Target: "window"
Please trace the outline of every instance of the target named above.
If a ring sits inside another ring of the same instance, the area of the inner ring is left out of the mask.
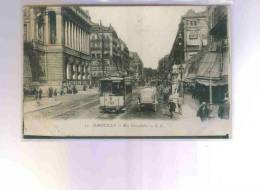
[[[192,26],[196,26],[197,25],[197,21],[190,21],[190,25]]]
[[[28,31],[27,24],[24,24],[24,41],[27,41],[28,40],[27,33]]]
[[[56,16],[55,12],[51,11],[50,13],[49,11],[50,21],[50,42],[51,44],[55,44],[56,42]]]
[[[123,81],[120,81],[116,82],[112,82],[112,94],[116,96],[122,96],[124,92],[124,85]]]
[[[190,39],[198,39],[198,32],[196,31],[192,31],[188,34],[189,38]]]

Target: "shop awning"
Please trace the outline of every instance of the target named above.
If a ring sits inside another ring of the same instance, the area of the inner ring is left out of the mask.
[[[212,80],[211,81],[211,86],[223,86],[228,84],[228,82],[226,78],[222,78],[224,79]],[[210,80],[206,79],[206,80],[201,79],[197,79],[196,82],[205,86],[210,86]]]
[[[200,52],[200,56],[196,56],[197,59],[193,59],[192,62],[188,62],[184,72],[184,81],[190,82],[195,80],[197,82],[204,85],[209,85],[209,79],[212,79],[212,86],[224,85],[228,84],[227,78],[228,74],[229,66],[229,56],[228,52],[226,52],[222,54],[216,51],[204,51],[202,55]]]
[[[220,54],[216,53],[218,52],[212,51],[214,52],[208,52],[204,55],[200,61],[200,62],[197,74],[197,78],[200,77],[207,78],[211,77],[212,78],[218,78],[220,75]]]

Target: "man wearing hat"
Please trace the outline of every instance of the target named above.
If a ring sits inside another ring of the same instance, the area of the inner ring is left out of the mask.
[[[204,121],[208,119],[209,111],[209,109],[207,107],[206,102],[202,102],[202,103],[199,108],[197,112],[197,116],[199,116],[202,122],[203,121]]]

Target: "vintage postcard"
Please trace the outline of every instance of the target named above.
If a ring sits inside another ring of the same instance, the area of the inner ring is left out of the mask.
[[[28,138],[49,137],[70,137],[141,138],[228,138],[232,137],[231,112],[231,51],[229,19],[229,7],[224,5],[204,6],[109,6],[57,5],[29,6],[23,6],[23,135]]]

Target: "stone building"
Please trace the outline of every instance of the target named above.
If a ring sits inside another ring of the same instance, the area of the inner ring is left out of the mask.
[[[93,24],[91,29],[90,42],[90,51],[93,62],[91,69],[93,82],[96,86],[99,79],[106,76],[117,76],[126,75],[129,62],[129,51],[126,45],[118,36],[111,24],[107,27],[100,24]]]
[[[172,83],[176,83],[178,81],[180,88],[179,90],[181,94],[183,90],[183,83],[185,68],[194,57],[195,56],[202,51],[203,48],[207,47],[208,41],[208,22],[207,11],[197,12],[191,9],[181,18],[176,36],[169,55],[169,63],[171,70],[169,69],[168,73],[172,76]],[[175,72],[174,73],[172,68],[174,68]],[[178,67],[178,72],[175,71]]]
[[[170,85],[171,77],[171,73],[172,65],[170,59],[170,55],[168,54],[166,55],[162,58],[159,61],[157,69],[158,73],[158,77],[160,81],[161,83],[162,81],[162,84],[166,85]]]
[[[201,49],[205,46],[207,46],[208,40],[208,22],[207,11],[199,12],[195,12],[194,10],[190,9],[182,18],[181,23],[181,27],[183,30],[182,35],[183,33],[184,49],[184,62],[188,61],[191,57],[201,51]]]
[[[205,101],[211,104],[217,104],[222,102],[228,95],[228,74],[230,66],[230,53],[229,44],[228,21],[228,10],[227,6],[209,6],[207,10],[209,32],[208,39],[208,45],[204,48],[190,60],[185,70],[185,78],[193,81],[196,87],[198,96],[201,101]]]
[[[81,86],[85,84],[90,84],[91,80],[90,69],[91,59],[90,54],[89,41],[91,22],[89,13],[75,6],[27,6],[23,8],[24,16],[24,56],[29,58],[23,60],[27,60],[25,64],[30,65],[32,77],[32,82],[37,83],[44,88],[49,86],[60,87],[63,85],[74,85]]]
[[[142,82],[143,78],[143,63],[137,52],[130,52],[129,57],[130,57],[129,70],[129,75],[133,78],[136,83],[136,84],[140,84]]]

